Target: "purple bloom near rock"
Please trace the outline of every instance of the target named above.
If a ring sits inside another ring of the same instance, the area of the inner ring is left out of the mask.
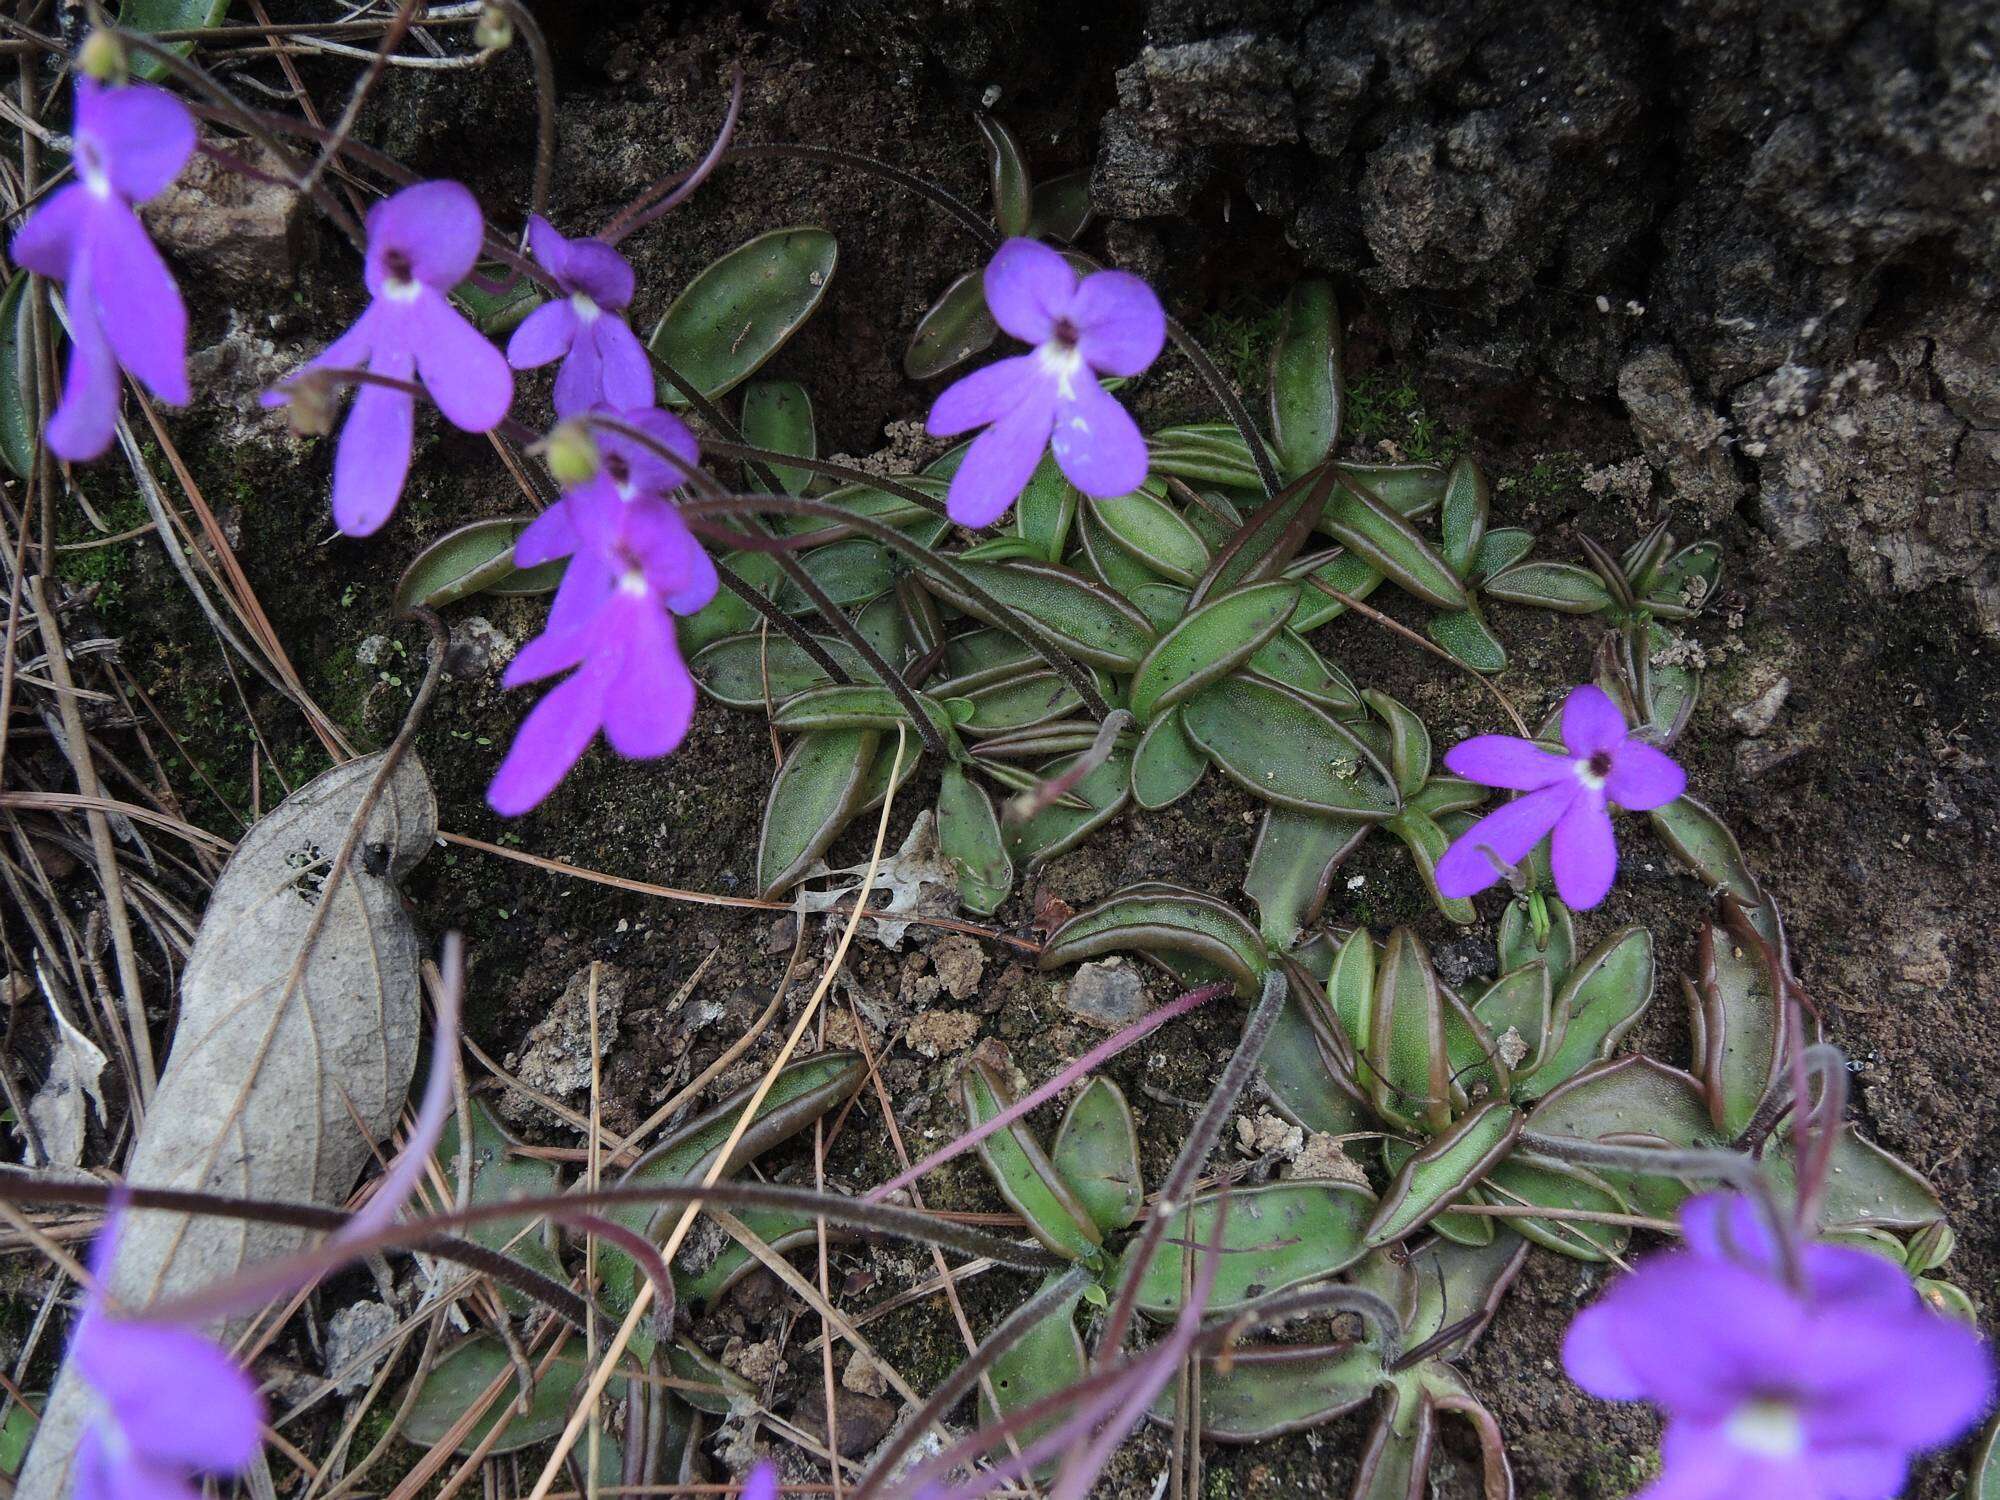
[[[1579,1386],[1606,1400],[1649,1400],[1664,1409],[1663,1472],[1641,1500],[1888,1500],[1902,1490],[1912,1455],[1952,1442],[1985,1411],[1994,1393],[1991,1358],[1972,1330],[1926,1310],[1904,1271],[1887,1259],[1856,1249],[1808,1243],[1798,1251],[1800,1285],[1787,1284],[1771,1230],[1750,1199],[1713,1193],[1690,1200],[1681,1213],[1687,1248],[1647,1258],[1574,1320],[1564,1344],[1564,1365]]]
[[[939,396],[928,418],[929,433],[949,437],[983,426],[951,480],[947,501],[950,518],[966,526],[985,527],[1007,511],[1024,488],[1047,447],[1070,482],[1086,495],[1105,499],[1130,493],[1144,481],[1147,470],[1146,442],[1126,409],[1099,385],[1099,375],[1137,376],[1159,355],[1165,340],[1165,314],[1150,286],[1132,274],[1109,269],[1080,278],[1061,254],[1037,241],[1017,238],[1003,243],[984,273],[985,299],[996,322],[1013,337],[1036,346],[1032,353],[1001,360],[961,378]]]
[[[449,422],[468,432],[489,432],[505,417],[513,397],[512,373],[500,352],[448,301],[448,293],[471,272],[483,239],[484,223],[474,195],[457,181],[434,181],[415,184],[372,206],[366,220],[368,243],[364,277],[373,300],[357,321],[305,369],[361,368],[391,381],[419,381]],[[414,426],[414,396],[406,390],[367,381],[360,384],[335,452],[332,511],[340,531],[352,536],[370,535],[388,520],[400,497],[410,463]],[[266,405],[282,404],[287,398],[282,387],[265,395]]]
[[[11,255],[24,268],[63,283],[72,345],[61,398],[45,429],[50,451],[71,462],[96,458],[110,445],[118,417],[120,367],[165,402],[183,405],[189,398],[186,358],[187,315],[178,288],[132,206],[161,192],[179,172],[196,145],[196,128],[186,107],[167,91],[137,82],[111,87],[79,74],[75,92],[74,164],[78,180],[60,189],[32,214],[12,241]]]
[[[192,1500],[198,1493],[190,1474],[237,1475],[248,1467],[259,1450],[265,1408],[249,1376],[215,1343],[189,1330],[165,1324],[115,1318],[104,1307],[100,1291],[92,1292],[72,1339],[69,1358],[102,1403],[76,1448],[74,1493],[78,1500]],[[123,1209],[115,1202],[90,1256],[93,1282],[101,1289],[115,1260]]]
[[[1568,754],[1557,754],[1530,740],[1498,735],[1481,735],[1456,746],[1443,757],[1450,771],[1475,783],[1527,793],[1484,816],[1452,843],[1435,868],[1439,892],[1447,898],[1469,897],[1494,885],[1552,831],[1551,862],[1558,894],[1574,910],[1593,908],[1605,898],[1615,878],[1618,856],[1607,804],[1638,812],[1661,806],[1681,795],[1687,778],[1680,766],[1660,750],[1630,736],[1622,714],[1602,689],[1587,684],[1571,691],[1562,710],[1562,735]]]
[[[489,805],[505,816],[526,813],[552,792],[601,729],[612,749],[629,758],[661,757],[679,746],[692,722],[695,693],[668,613],[693,614],[713,599],[719,581],[714,565],[665,492],[679,483],[679,471],[643,446],[616,432],[599,431],[600,468],[596,476],[572,490],[519,536],[514,559],[521,568],[570,557],[543,634],[528,643],[510,664],[502,681],[509,688],[575,669],[528,713],[488,792]],[[692,464],[697,455],[693,437],[672,414],[651,409],[619,415]]]
[[[535,309],[514,331],[507,348],[507,360],[516,369],[531,369],[561,358],[554,389],[554,407],[559,416],[568,418],[599,404],[617,408],[648,407],[655,398],[655,382],[646,352],[622,315],[631,302],[636,281],[629,262],[611,246],[593,238],[567,239],[537,214],[528,223],[529,244],[536,260],[553,278],[564,295]]]
[[[755,1465],[746,1479],[742,1491],[742,1500],[778,1500],[779,1488],[779,1476],[775,1465],[767,1459]]]

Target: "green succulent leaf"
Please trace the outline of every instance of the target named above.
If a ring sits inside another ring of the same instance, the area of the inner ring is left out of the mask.
[[[892,555],[886,547],[866,537],[850,537],[798,553],[797,559],[806,574],[838,605],[849,610],[863,606],[893,589],[897,573]],[[777,588],[774,601],[789,615],[806,615],[817,608],[804,590],[787,578]]]
[[[1549,921],[1545,941],[1537,942],[1528,897],[1516,898],[1504,909],[1497,939],[1499,966],[1503,974],[1530,962],[1546,963],[1552,985],[1560,986],[1574,966],[1576,947],[1573,916],[1566,905],[1553,896],[1543,897],[1543,908]]]
[[[1141,807],[1151,811],[1166,808],[1194,789],[1209,766],[1206,757],[1184,734],[1177,710],[1170,709],[1154,718],[1140,739],[1131,762],[1132,793],[1134,801]]]
[[[1394,1123],[1442,1132],[1466,1102],[1464,1091],[1453,1076],[1446,1040],[1445,1007],[1428,952],[1406,927],[1392,930],[1377,968],[1368,1041],[1362,1052],[1373,1074],[1370,1080],[1377,1111]]]
[[[746,442],[760,448],[806,458],[817,458],[817,435],[810,396],[803,386],[794,381],[758,381],[745,385],[740,423]],[[816,476],[806,469],[773,464],[772,470],[786,494],[803,495]]]
[[[1342,473],[1343,481],[1328,501],[1320,526],[1340,543],[1413,596],[1438,608],[1461,611],[1467,608],[1468,598],[1456,574],[1398,509]]]
[[[1342,941],[1336,953],[1326,986],[1328,1001],[1363,1066],[1373,1037],[1377,987],[1377,947],[1366,928],[1357,928]]]
[[[558,1173],[551,1163],[511,1153],[519,1143],[503,1128],[483,1099],[475,1095],[470,1102],[470,1204],[477,1205],[550,1195],[558,1189]],[[520,1223],[501,1221],[469,1226],[463,1233],[473,1242],[506,1255],[560,1282],[568,1277],[543,1233],[522,1234]],[[449,1182],[458,1182],[459,1130],[456,1114],[449,1118],[434,1152]],[[524,1293],[502,1284],[498,1290],[504,1304],[517,1315],[526,1313],[534,1304]]]
[[[1472,567],[1472,579],[1482,583],[1520,562],[1532,549],[1536,540],[1534,532],[1519,528],[1500,528],[1487,531],[1480,540]]]
[[[1427,778],[1420,790],[1408,799],[1408,805],[1435,819],[1453,813],[1468,811],[1480,805],[1491,794],[1488,788],[1451,775],[1433,775]]]
[[[1698,614],[1719,588],[1723,565],[1720,543],[1705,539],[1683,549],[1666,562],[1646,585],[1644,603],[1649,612],[1660,618],[1675,619],[1688,618]]]
[[[798,733],[828,729],[861,728],[893,730],[900,724],[916,727],[892,689],[869,682],[816,688],[794,696],[775,708],[771,722],[783,732]],[[916,695],[931,724],[949,746],[957,741],[953,718],[943,705],[923,694]]]
[[[1437,884],[1436,867],[1450,845],[1450,837],[1434,819],[1414,805],[1406,805],[1404,811],[1382,825],[1405,845],[1437,909],[1450,921],[1463,926],[1473,924],[1477,919],[1477,913],[1469,898],[1444,896]]]
[[[1102,1247],[1102,1233],[1078,1196],[1049,1159],[1025,1120],[1018,1120],[983,1138],[976,1148],[1003,1198],[1026,1219],[1031,1234],[1051,1251],[1073,1260],[1094,1260]],[[976,1054],[960,1079],[961,1100],[971,1126],[984,1125],[1014,1102],[1011,1091],[994,1068]]]
[[[1326,660],[1311,644],[1288,627],[1278,632],[1252,655],[1248,662],[1249,671],[1294,690],[1341,719],[1356,717],[1363,713],[1361,693],[1344,669]]]
[[[1163,578],[1113,541],[1096,512],[1096,501],[1080,505],[1075,529],[1077,542],[1090,574],[1126,600],[1136,600],[1140,593],[1163,582]]]
[[[1148,436],[1149,472],[1201,483],[1213,483],[1249,489],[1261,489],[1261,475],[1241,434],[1229,422],[1207,422],[1164,428]]]
[[[1725,1143],[1714,1131],[1701,1088],[1693,1078],[1639,1053],[1592,1065],[1548,1093],[1529,1115],[1528,1128],[1540,1135],[1566,1136],[1584,1140],[1613,1140],[1616,1144],[1680,1150],[1717,1147]],[[1701,1184],[1663,1174],[1606,1171],[1600,1175],[1641,1213],[1669,1219]]]
[[[1157,640],[1135,670],[1126,701],[1141,724],[1151,723],[1157,714],[1190,697],[1210,683],[1235,671],[1284,626],[1298,600],[1298,584],[1282,579],[1253,584],[1215,598],[1193,610]]]
[[[835,272],[839,253],[834,236],[820,227],[794,227],[761,233],[709,265],[684,288],[649,336],[648,347],[711,400],[751,376],[789,340],[818,307]],[[660,383],[663,404],[684,405],[679,392],[663,379]]]
[[[1217,900],[1158,882],[1113,894],[1102,903],[1070,919],[1049,935],[1038,962],[1044,971],[1111,952],[1183,953],[1215,966],[1235,979],[1240,994],[1255,993],[1269,965],[1262,941],[1242,918]]]
[[[1350,1500],[1420,1500],[1428,1491],[1429,1456],[1435,1441],[1436,1410],[1415,1371],[1398,1378],[1385,1388],[1385,1403],[1363,1451]]]
[[[1520,563],[1486,578],[1482,589],[1487,596],[1510,603],[1568,613],[1589,614],[1609,608],[1612,599],[1599,577],[1585,568],[1563,563]]]
[[[698,685],[718,701],[732,707],[761,710],[765,706],[767,686],[771,703],[780,704],[799,694],[834,685],[818,664],[791,640],[783,635],[743,634],[720,639],[696,652],[688,665]],[[820,645],[856,679],[866,681],[873,678],[853,648],[844,641],[816,637]]]
[[[505,1379],[506,1387],[460,1440],[454,1452],[505,1455],[545,1442],[559,1435],[594,1368],[579,1345],[559,1354],[536,1381],[525,1411],[515,1410],[514,1362],[508,1347],[496,1335],[480,1332],[456,1344],[435,1362],[408,1407],[400,1436],[421,1449],[437,1446],[496,1379]],[[484,1442],[505,1417],[507,1424],[490,1447]]]
[[[1074,656],[1091,664],[1125,672],[1133,671],[1155,639],[1149,620],[1125,599],[1059,565],[1022,561],[1005,563],[961,563],[958,570],[1004,608],[1024,616]],[[1002,624],[983,601],[960,592],[951,580],[927,573],[924,584],[950,605],[989,624]]]
[[[762,629],[762,617],[731,589],[721,589],[709,603],[693,616],[676,619],[677,637],[684,655],[690,657],[718,639]],[[721,561],[748,585],[768,598],[775,591],[780,575],[775,559],[768,552],[740,551],[728,555]]]
[[[228,0],[122,0],[118,10],[119,24],[128,30],[147,34],[169,31],[207,29],[221,24],[228,8]],[[130,59],[132,73],[141,80],[158,81],[169,75],[166,66],[155,58],[137,53],[135,48]],[[194,44],[188,41],[170,43],[171,50],[184,58],[192,52]]]
[[[476,328],[493,339],[509,333],[545,300],[542,289],[533,279],[499,263],[485,262],[476,266],[474,275],[452,288],[451,299],[459,304]],[[491,289],[476,278],[482,278],[495,285]]]
[[[1919,1229],[1944,1218],[1943,1206],[1931,1184],[1909,1164],[1861,1136],[1852,1124],[1845,1124],[1835,1138],[1818,1218],[1823,1229],[1875,1228],[1897,1230]],[[1781,1202],[1789,1202],[1794,1195],[1794,1175],[1788,1132],[1780,1132],[1764,1159]]]
[[[1436,614],[1426,621],[1426,635],[1456,660],[1475,671],[1488,675],[1505,670],[1508,660],[1505,647],[1485,620],[1475,603],[1474,608]]]
[[[1509,1153],[1523,1126],[1520,1112],[1497,1100],[1474,1110],[1408,1160],[1384,1194],[1364,1234],[1364,1242],[1370,1249],[1404,1238],[1424,1226],[1481,1179],[1487,1170]]]
[[[1347,605],[1321,589],[1318,584],[1356,600],[1364,600],[1386,580],[1364,557],[1343,548],[1337,547],[1302,556],[1286,569],[1286,576],[1298,578],[1302,585],[1301,599],[1288,628],[1302,635],[1346,612]]]
[[[1056,1136],[1051,1159],[1101,1232],[1110,1233],[1130,1226],[1137,1218],[1145,1200],[1135,1127],[1129,1104],[1116,1083],[1101,1077],[1092,1079],[1071,1103]]]
[[[1969,1465],[1970,1478],[1964,1494],[1964,1500],[2000,1500],[2000,1417],[1996,1417],[1983,1431]]]
[[[1497,1202],[1608,1216],[1630,1214],[1630,1206],[1608,1182],[1584,1169],[1518,1149],[1489,1171],[1485,1178]],[[1568,1219],[1522,1217],[1508,1220],[1513,1230],[1548,1249],[1585,1261],[1605,1261],[1622,1251],[1631,1236],[1629,1227]]]
[[[1013,886],[1014,869],[987,790],[968,778],[961,767],[948,764],[942,775],[937,806],[937,830],[939,850],[957,874],[961,904],[977,914],[988,915],[1000,908]]]
[[[1444,558],[1461,578],[1471,577],[1490,514],[1490,491],[1484,474],[1469,455],[1460,455],[1448,470],[1445,494],[1440,506],[1440,523]]]
[[[1556,995],[1553,1008],[1561,1015],[1561,1041],[1528,1079],[1516,1086],[1515,1097],[1522,1102],[1537,1099],[1593,1061],[1610,1056],[1612,1050],[1637,1021],[1652,997],[1655,973],[1652,935],[1645,927],[1629,926],[1613,933],[1579,961]]]
[[[1419,717],[1398,701],[1379,691],[1371,689],[1363,693],[1364,700],[1383,720],[1389,729],[1390,765],[1400,793],[1406,801],[1416,796],[1429,779],[1432,763],[1432,751],[1429,733]]]
[[[1283,1117],[1307,1130],[1338,1136],[1370,1128],[1373,1119],[1353,1080],[1352,1061],[1346,1056],[1346,1045],[1322,999],[1305,986],[1294,981],[1260,1058],[1260,1068],[1272,1103]]]
[[[1229,1444],[1248,1444],[1321,1425],[1366,1403],[1384,1378],[1380,1352],[1370,1345],[1342,1344],[1234,1346],[1226,1360],[1202,1360],[1200,1384],[1200,1435],[1204,1440]],[[1162,1425],[1173,1423],[1175,1391],[1171,1385],[1153,1404],[1150,1416]]]
[[[1289,477],[1301,474],[1326,461],[1339,441],[1342,417],[1341,332],[1338,306],[1331,284],[1318,278],[1295,283],[1288,293],[1282,327],[1271,357],[1269,388],[1271,424],[1282,473]]]
[[[1432,464],[1376,464],[1342,463],[1337,466],[1346,478],[1407,519],[1415,519],[1440,508],[1447,486],[1447,470]]]
[[[1173,1319],[1181,1309],[1183,1240],[1199,1247],[1217,1242],[1219,1223],[1221,1252],[1208,1313],[1228,1313],[1261,1296],[1335,1275],[1362,1256],[1361,1230],[1373,1207],[1373,1194],[1354,1183],[1297,1179],[1290,1181],[1197,1196],[1184,1214],[1176,1215],[1173,1231],[1138,1277],[1136,1301],[1141,1312],[1158,1319]],[[1136,1242],[1119,1262],[1120,1284],[1133,1274]],[[1226,1222],[1220,1205],[1227,1198]]]
[[[1725,1138],[1734,1139],[1748,1126],[1762,1100],[1779,1079],[1785,1057],[1783,1008],[1773,957],[1750,938],[1720,930],[1714,923],[1705,923],[1697,945],[1697,975],[1689,998],[1699,1011],[1695,1074],[1703,1083],[1715,1127]]]
[[[972,706],[972,713],[960,726],[968,736],[982,737],[1008,733],[1062,719],[1081,705],[1081,698],[1069,682],[1052,671],[1041,671],[960,691],[959,695]]]
[[[1033,190],[1031,220],[1028,232],[1032,237],[1065,241],[1075,241],[1089,224],[1093,211],[1089,188],[1090,172],[1086,170],[1065,174],[1036,184]]]
[[[1163,499],[1142,489],[1120,497],[1092,500],[1092,515],[1112,544],[1153,574],[1193,587],[1209,569],[1211,559],[1207,544],[1189,522]]]
[[[1003,827],[1003,838],[1018,867],[1026,866],[1030,871],[1076,846],[1091,833],[1122,811],[1130,797],[1129,758],[1123,751],[1116,751],[1102,764],[1085,776],[1073,790],[1090,806],[1084,810],[1058,804]],[[1063,775],[1075,763],[1074,757],[1057,760],[1040,769],[1039,780]],[[987,768],[994,774],[999,775],[997,768]]]
[[[532,518],[503,518],[478,521],[459,527],[424,548],[403,573],[395,592],[395,606],[399,612],[414,606],[436,609],[490,589],[494,585],[520,573],[513,560],[515,542]],[[553,589],[562,572],[558,563],[546,588]],[[531,571],[544,573],[546,566]]]
[[[1052,1309],[995,1359],[988,1373],[998,1410],[982,1388],[979,1401],[982,1424],[993,1423],[1073,1386],[1088,1374],[1088,1360],[1075,1324],[1075,1310],[1082,1291]],[[1024,1448],[1064,1420],[1060,1410],[1015,1429],[1015,1441]],[[1061,1463],[1059,1455],[1043,1462],[1033,1472],[1039,1482],[1047,1482]]]
[[[985,302],[982,270],[972,270],[956,277],[920,319],[903,358],[904,372],[913,380],[927,380],[945,374],[993,345],[1000,331]]]
[[[1232,780],[1263,800],[1323,815],[1379,821],[1398,812],[1401,798],[1373,752],[1349,729],[1308,699],[1277,684],[1239,674],[1208,686],[1183,704],[1180,718],[1187,733]]]
[[[826,492],[821,503],[900,530],[923,545],[933,545],[949,524],[944,518],[904,497],[865,484],[848,484]],[[815,517],[779,517],[780,530],[819,542],[859,536],[853,527]],[[941,503],[947,495],[947,482],[921,475],[903,477],[900,483]],[[766,554],[750,554],[765,562],[775,575],[775,565]]]
[[[789,749],[775,779],[765,811],[757,856],[757,887],[765,899],[774,899],[793,886],[828,848],[857,810],[868,770],[878,744],[878,732],[869,728],[822,729],[799,736]]]
[[[31,331],[26,293],[31,274],[22,269],[9,280],[0,298],[0,459],[17,478],[27,478],[32,470],[37,439]]]
[[[1042,562],[1059,563],[1066,548],[1079,503],[1079,493],[1063,474],[1051,455],[1044,455],[1013,509],[1013,523],[1016,533]]]
[[[1689,868],[1712,891],[1728,892],[1749,912],[1754,927],[1767,943],[1780,947],[1784,939],[1775,908],[1753,875],[1733,833],[1709,807],[1691,796],[1685,795],[1648,813],[1649,822],[1676,859]]]
[[[1279,575],[1291,562],[1317,522],[1333,477],[1323,471],[1302,476],[1262,505],[1215,548],[1212,562],[1195,588],[1192,603],[1198,605],[1244,585]],[[1190,507],[1190,518],[1203,514],[1198,507]]]
[[[1287,949],[1296,941],[1302,928],[1316,919],[1324,904],[1334,871],[1368,833],[1371,822],[1309,813],[1279,804],[1268,805],[1243,883],[1245,893],[1257,904],[1263,938],[1276,950]]]
[[[1547,964],[1537,959],[1510,970],[1494,981],[1474,1005],[1474,1013],[1501,1044],[1511,1032],[1521,1046],[1520,1061],[1512,1071],[1516,1083],[1524,1079],[1560,1046],[1562,1038],[1553,1008],[1551,975]]]

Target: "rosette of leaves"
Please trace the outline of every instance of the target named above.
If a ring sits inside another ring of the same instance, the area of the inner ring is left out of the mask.
[[[998,1358],[990,1370],[992,1399],[982,1396],[983,1418],[1005,1417],[1076,1385],[1088,1372],[1087,1356],[1075,1319],[1080,1303],[1103,1307],[1109,1294],[1130,1280],[1139,1312],[1156,1321],[1171,1321],[1181,1312],[1184,1243],[1220,1241],[1223,1259],[1205,1313],[1218,1314],[1243,1309],[1265,1294],[1330,1279],[1362,1257],[1360,1235],[1372,1201],[1366,1188],[1347,1182],[1299,1179],[1197,1194],[1185,1208],[1192,1235],[1175,1236],[1142,1266],[1135,1259],[1136,1244],[1114,1254],[1113,1240],[1136,1224],[1144,1204],[1135,1128],[1128,1104],[1115,1083],[1101,1076],[1088,1082],[1070,1103],[1051,1146],[1046,1148],[1028,1122],[1018,1119],[982,1140],[977,1150],[998,1191],[1043,1245],[1091,1272],[1094,1279],[1045,1314]],[[976,1128],[1012,1104],[1005,1053],[990,1044],[974,1055],[960,1079],[960,1094],[968,1120]],[[1024,1445],[1055,1422],[1052,1418],[1014,1434]]]

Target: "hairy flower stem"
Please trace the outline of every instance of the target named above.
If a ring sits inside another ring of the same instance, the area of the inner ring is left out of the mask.
[[[694,168],[669,174],[647,187],[598,232],[596,238],[614,246],[626,236],[669,212],[694,192],[722,161],[732,140],[740,113],[745,79],[741,64],[732,64],[730,98],[724,120],[709,151]]]
[[[724,161],[746,161],[787,158],[852,169],[882,178],[913,192],[943,209],[990,251],[1001,243],[1001,236],[979,212],[941,186],[877,158],[839,148],[801,143],[761,143],[737,144],[726,153]]]
[[[714,562],[720,583],[734,593],[796,645],[837,684],[852,684],[852,677],[813,635],[721,560]]]
[[[822,502],[778,494],[725,496],[691,501],[682,508],[688,516],[737,516],[760,511],[812,517],[851,527],[904,554],[992,612],[994,622],[1029,646],[1076,691],[1091,715],[1101,721],[1111,711],[1087,671],[1060,649],[1037,625],[997,601],[940,554],[890,526]]]
[[[536,157],[530,200],[532,213],[545,216],[550,194],[556,145],[556,113],[557,93],[552,57],[546,38],[531,10],[519,0],[498,0],[527,44],[533,69],[538,118]]]
[[[876,474],[827,460],[782,453],[745,444],[709,438],[703,442],[704,451],[716,456],[770,465],[781,465],[801,469],[849,484],[862,485],[893,495],[938,516],[947,516],[946,504],[891,476]]]
[[[1140,1284],[1177,1213],[1191,1196],[1193,1184],[1231,1109],[1250,1080],[1290,988],[1284,972],[1275,967],[1266,974],[1258,1001],[1251,1011],[1238,1044],[1210,1096],[1193,1123],[1163,1185],[1154,1209],[1126,1261],[1118,1294],[1109,1311],[1099,1346],[1099,1363],[1115,1358],[1131,1326]]]

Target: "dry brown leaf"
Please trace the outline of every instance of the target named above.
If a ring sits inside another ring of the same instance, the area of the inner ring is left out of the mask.
[[[345,877],[329,885],[330,870],[385,760],[376,754],[333,769],[293,795],[246,834],[217,882],[183,980],[179,1023],[165,1070],[126,1169],[132,1184],[336,1205],[343,1202],[405,1100],[416,1057],[419,1023],[417,938],[396,886],[436,839],[437,809],[429,780],[413,754],[405,756],[374,804]],[[306,1231],[151,1211],[131,1214],[108,1290],[116,1303],[134,1308],[210,1285],[240,1269],[299,1249]],[[65,1369],[46,1408],[17,1491],[24,1500],[54,1500],[67,1491],[69,1460],[93,1397]]]

